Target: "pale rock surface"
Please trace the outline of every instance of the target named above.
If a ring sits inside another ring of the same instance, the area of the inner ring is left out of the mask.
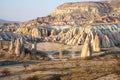
[[[14,44],[14,40],[11,40],[9,48],[9,53],[12,54],[13,54],[15,45]]]
[[[84,44],[82,48],[81,54],[81,58],[87,58],[91,57],[92,54],[91,49],[91,45],[88,35],[85,40]]]
[[[37,43],[35,41],[33,45],[32,43],[31,53],[33,54],[36,54],[37,48]]]
[[[2,41],[1,40],[0,43],[0,51],[3,47]]]
[[[101,50],[100,43],[100,39],[97,33],[95,36],[95,40],[94,38],[92,45],[94,53],[95,52],[100,52]]]
[[[15,55],[18,56],[19,56],[21,52],[20,49],[21,51],[21,46],[20,39],[19,37],[16,41],[16,42]]]
[[[57,33],[55,29],[52,29],[51,31],[51,35],[49,36],[55,36]]]
[[[31,32],[32,36],[33,37],[37,38],[41,38],[41,33],[37,28],[33,28]]]
[[[99,36],[99,41],[95,43],[98,43],[99,44],[101,48],[105,48],[112,47],[116,46],[120,44],[120,24],[109,24],[107,25],[99,25],[91,26],[87,26],[83,28],[84,27],[77,27],[71,28],[65,31],[66,30],[62,30],[59,34],[58,32],[58,35],[50,37],[50,39],[49,37],[50,41],[53,41],[62,43],[70,45],[83,45],[85,41],[86,36],[89,35],[91,36],[89,36],[91,44],[93,44],[95,41],[94,40],[97,33]]]

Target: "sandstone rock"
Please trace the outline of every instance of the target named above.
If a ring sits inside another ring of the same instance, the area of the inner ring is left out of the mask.
[[[24,42],[22,36],[20,39],[20,53],[22,54],[26,54],[24,53],[25,49]]]
[[[33,45],[32,43],[32,47],[31,52],[32,54],[36,54],[37,48],[37,43],[35,41]]]
[[[14,40],[11,40],[9,48],[9,53],[12,54],[13,54],[14,50],[14,46],[15,48],[14,44]]]
[[[113,47],[120,44],[120,33],[119,29],[120,29],[119,25],[111,24],[106,25],[92,26],[87,26],[83,28],[79,27],[81,28],[76,28],[76,27],[72,29],[71,28],[69,29],[65,32],[63,31],[65,30],[63,30],[54,37],[54,36],[49,38],[51,42],[52,41],[56,41],[62,43],[64,43],[70,45],[83,45],[86,37],[87,35],[91,35],[89,36],[90,42],[92,45],[93,43],[95,38],[95,34],[99,34],[100,44],[101,48]],[[73,34],[73,33],[75,29],[78,30],[78,31]]]
[[[49,36],[55,36],[57,34],[56,30],[52,29],[51,31],[51,35]]]
[[[16,41],[16,42],[15,55],[18,56],[19,56],[21,52],[20,49],[21,51],[21,45],[19,37]]]
[[[31,32],[32,33],[32,37],[35,38],[41,38],[41,32],[37,29],[39,28],[33,28]]]
[[[91,50],[91,46],[90,41],[88,36],[87,36],[84,43],[81,53],[81,58],[87,58],[91,57],[92,53]]]
[[[115,1],[110,3],[106,2],[102,2],[103,1],[99,2],[73,2],[65,3],[61,5],[56,8],[55,9],[52,13],[47,16],[43,17],[39,17],[36,19],[30,20],[22,23],[21,26],[27,27],[31,27],[38,26],[36,27],[50,26],[48,25],[55,26],[62,26],[67,25],[74,26],[78,26],[86,24],[90,24],[103,23],[119,23],[120,21],[120,16],[119,18],[120,12],[119,14],[120,10],[119,1]]]
[[[62,59],[62,49],[60,49],[59,52],[59,59]]]
[[[95,36],[95,40],[94,38],[92,45],[93,47],[93,51],[96,52],[100,52],[101,49],[100,44],[100,39],[97,33]]]

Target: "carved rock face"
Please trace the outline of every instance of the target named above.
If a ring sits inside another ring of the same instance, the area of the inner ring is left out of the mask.
[[[59,35],[53,36],[49,39],[51,39],[51,41],[55,41],[64,43],[70,45],[80,45],[84,44],[85,39],[88,34],[90,39],[91,44],[93,44],[92,47],[93,45],[93,50],[96,51],[100,51],[99,47],[100,49],[100,47],[105,48],[112,47],[116,45],[119,45],[120,43],[120,27],[119,27],[120,25],[119,24],[115,25],[117,24],[110,24],[112,25],[107,25],[91,26],[87,26],[83,28],[82,27],[78,28],[74,27],[76,28],[71,28],[69,29],[65,32],[63,32],[64,30],[59,33],[57,34]],[[97,34],[99,35],[96,35]]]

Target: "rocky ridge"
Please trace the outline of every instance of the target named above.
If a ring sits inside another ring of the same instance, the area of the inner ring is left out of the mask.
[[[61,30],[60,34],[59,32],[58,35],[48,37],[48,39],[46,40],[51,41],[64,43],[68,45],[80,45],[84,44],[84,42],[86,38],[87,35],[91,36],[89,37],[90,39],[91,44],[97,43],[96,42],[96,34],[100,41],[99,42],[97,38],[98,47],[99,45],[104,48],[112,47],[116,46],[120,44],[120,24],[110,24],[108,25],[99,25],[95,26],[97,25],[83,27],[77,28],[79,27],[72,28],[68,30]]]
[[[36,26],[36,27],[47,26],[62,26],[67,25],[74,26],[78,26],[86,24],[90,24],[103,23],[103,24],[106,23],[116,23],[120,22],[120,12],[119,14],[120,9],[119,5],[119,1],[114,1],[114,0],[110,3],[106,2],[73,2],[65,3],[57,7],[52,13],[45,17],[39,17],[36,19],[31,20],[23,23],[21,25],[25,27]]]
[[[45,17],[39,17],[36,19],[31,20],[18,24],[10,24],[2,23],[0,29],[0,39],[3,40],[8,40],[20,38],[22,37],[24,40],[29,41],[35,41],[33,40],[42,41],[52,41],[64,43],[70,45],[78,45],[83,44],[86,37],[88,34],[92,37],[90,37],[91,43],[94,42],[95,36],[97,33],[99,38],[100,38],[100,46],[105,47],[109,47],[117,45],[119,45],[119,38],[120,34],[119,29],[119,23],[120,19],[119,8],[118,3],[115,3],[115,1],[113,0],[112,1],[111,3],[105,2],[75,2],[65,3],[57,7],[52,13]],[[67,26],[69,26],[67,25],[71,26],[66,29],[62,29]],[[117,35],[118,38],[117,39],[115,35]],[[104,39],[103,42],[101,39]],[[56,26],[57,28],[54,27]],[[59,27],[61,26],[62,28]],[[116,1],[118,2],[120,1]],[[113,4],[114,2],[115,4]],[[107,42],[104,42],[105,41]]]

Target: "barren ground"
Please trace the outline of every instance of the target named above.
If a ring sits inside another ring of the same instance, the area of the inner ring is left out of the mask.
[[[77,58],[79,59],[72,59],[65,61],[37,61],[33,60],[25,61],[18,62],[17,64],[5,65],[0,66],[0,80],[61,80],[59,79],[64,80],[120,80],[120,76],[118,76],[120,73],[120,62],[119,64],[120,58],[120,53],[119,51],[120,49],[116,47],[117,48],[112,48],[108,49],[108,52],[103,55],[95,57],[91,59],[88,59],[84,60]],[[38,50],[48,50],[48,51],[52,50],[52,51],[57,49],[63,44],[58,45],[58,44],[49,43],[45,43],[48,45],[43,44],[39,44]],[[2,72],[5,68],[6,69],[10,72],[10,75],[6,76],[2,74]],[[72,49],[72,47],[67,46],[61,47],[64,49],[67,47],[67,49]],[[28,64],[27,68],[25,69],[23,65],[25,64]],[[1,60],[0,62],[5,61],[7,60]]]

